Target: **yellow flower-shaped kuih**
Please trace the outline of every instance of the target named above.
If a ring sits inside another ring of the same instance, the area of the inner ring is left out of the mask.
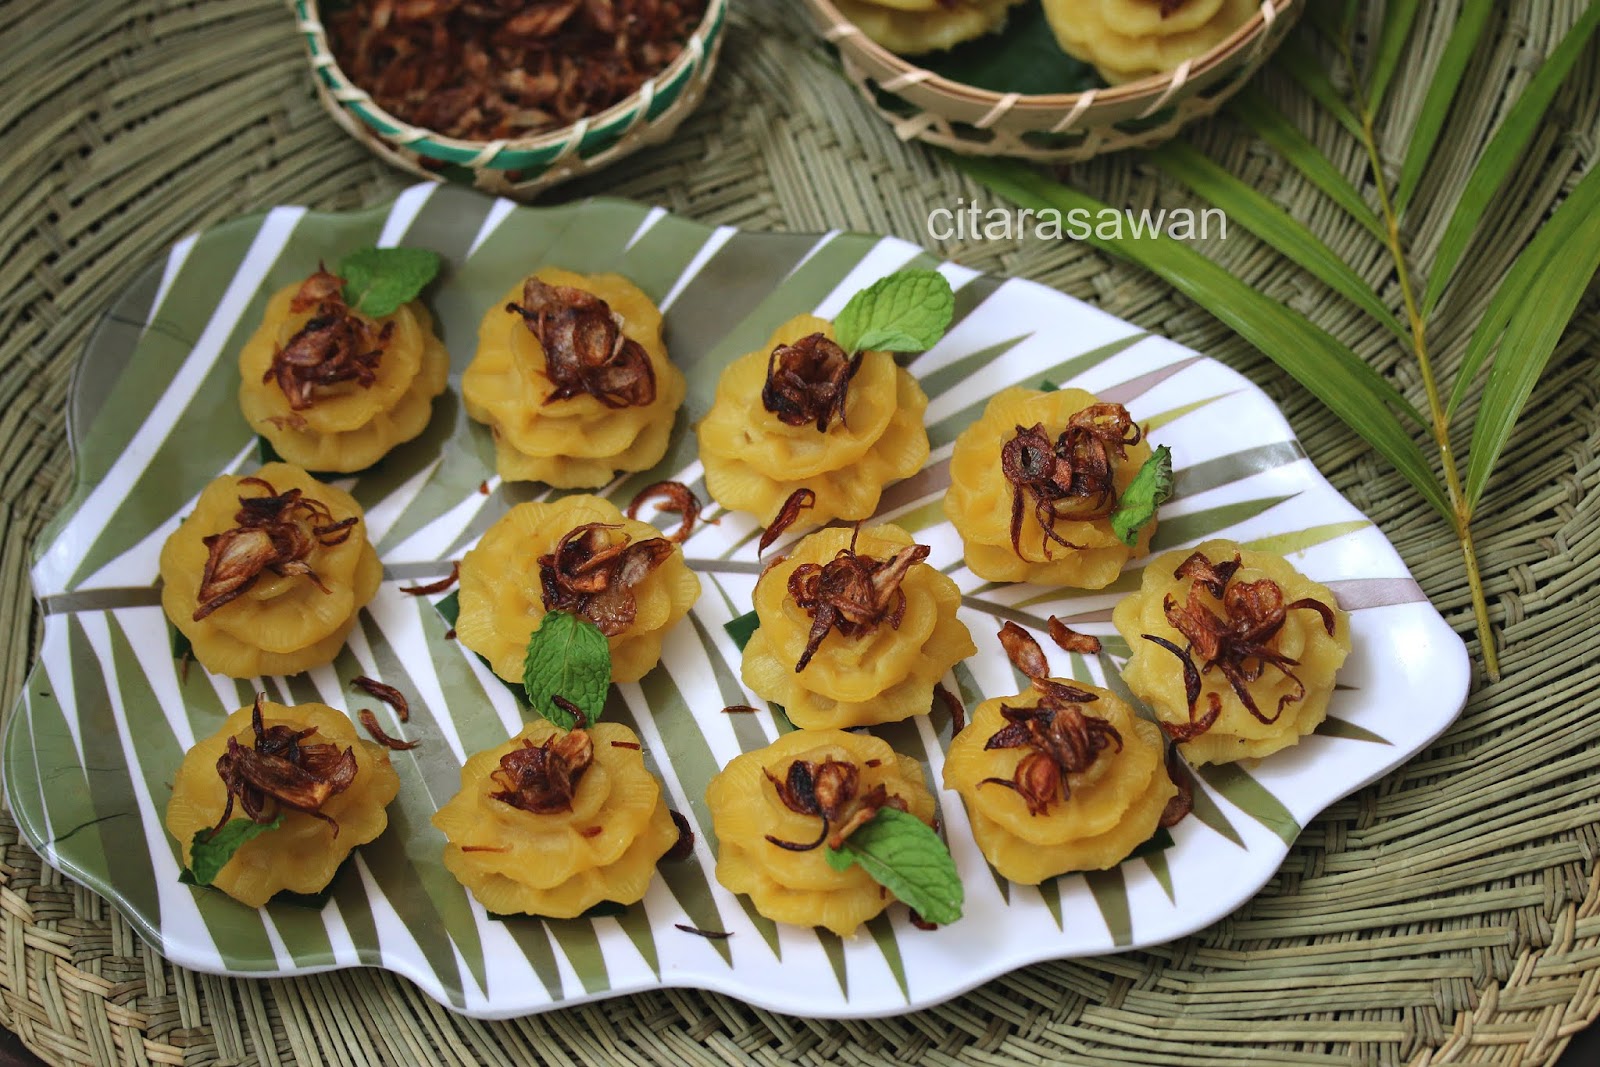
[[[670,360],[662,337],[662,314],[646,294],[629,280],[617,274],[583,275],[555,268],[542,268],[533,275],[546,284],[583,290],[603,299],[621,322],[622,334],[642,346],[655,376],[655,398],[648,405],[613,408],[586,394],[546,403],[556,388],[547,374],[545,350],[518,314],[505,308],[523,299],[523,286],[520,282],[486,313],[479,326],[477,351],[462,380],[462,394],[468,416],[492,428],[498,473],[507,481],[538,481],[560,488],[596,488],[609,482],[619,471],[646,471],[665,456],[676,414],[686,394],[686,379]]]
[[[420,436],[430,420],[433,400],[446,389],[450,360],[448,350],[434,333],[432,316],[419,300],[404,304],[390,315],[372,321],[376,330],[387,325],[392,329],[376,369],[376,380],[368,387],[351,380],[315,388],[312,406],[295,412],[271,372],[275,355],[319,312],[313,307],[296,313],[290,306],[300,287],[297,283],[275,293],[268,303],[263,322],[240,352],[240,403],[247,421],[285,460],[313,471],[346,472],[366,469],[399,444]]]
[[[569,810],[535,813],[493,797],[502,788],[492,777],[503,757],[530,742],[537,746],[567,733],[548,721],[536,720],[502,745],[471,756],[461,770],[462,789],[433,815],[433,824],[445,834],[444,865],[488,911],[501,914],[522,913],[568,919],[605,900],[631,905],[644,897],[661,857],[678,841],[678,832],[657,779],[646,768],[636,735],[625,726],[601,721],[589,729],[594,759],[579,779]]]
[[[195,659],[208,671],[238,678],[295,674],[333,661],[355,624],[359,612],[374,596],[382,580],[382,564],[367,539],[362,508],[347,492],[318,481],[302,469],[285,463],[270,463],[252,475],[269,483],[280,495],[293,488],[328,507],[334,521],[354,517],[358,520],[347,539],[336,545],[315,544],[306,562],[324,588],[305,575],[264,573],[246,592],[197,621],[193,617],[199,607],[198,594],[210,552],[203,539],[234,528],[241,497],[267,495],[261,486],[242,484],[244,476],[222,475],[203,490],[191,512],[165,542],[160,557],[162,605],[168,617],[191,643]]]
[[[803,314],[779,326],[764,347],[738,358],[721,373],[712,407],[697,428],[708,493],[726,508],[752,513],[762,524],[770,524],[793,491],[807,487],[815,493],[814,506],[801,514],[808,524],[867,519],[876,511],[884,487],[919,471],[930,453],[923,417],[929,401],[917,381],[886,352],[868,351],[846,392],[844,419],[834,419],[824,433],[812,423],[791,427],[764,408],[762,396],[771,350],[817,333],[834,338],[831,322]]]
[[[784,804],[767,774],[784,782],[789,767],[796,759],[818,763],[828,759],[854,763],[860,773],[858,795],[882,784],[889,795],[903,799],[909,812],[930,825],[936,808],[917,760],[894,752],[887,743],[873,736],[840,730],[801,730],[790,732],[764,748],[737,756],[708,783],[706,795],[718,844],[717,880],[732,892],[748,895],[759,914],[778,922],[823,927],[846,937],[884,910],[894,898],[857,865],[838,872],[827,863],[823,846],[807,851],[791,851],[769,842],[768,835],[787,841],[809,842],[818,838],[821,817],[798,814]]]
[[[577,527],[595,522],[614,526],[607,536],[632,541],[662,536],[655,527],[626,517],[606,499],[588,495],[575,495],[547,503],[531,502],[517,505],[486,531],[476,547],[465,554],[459,570],[459,611],[455,633],[461,644],[484,657],[502,679],[521,682],[529,639],[546,614],[538,558],[552,552],[563,537]],[[609,638],[614,682],[638,681],[658,663],[666,632],[686,615],[700,594],[700,582],[686,564],[677,546],[634,590],[637,613],[627,631]]]
[[[782,705],[792,723],[803,728],[843,728],[903,720],[930,711],[934,687],[947,670],[977,651],[966,627],[957,617],[961,594],[954,581],[925,562],[913,565],[900,585],[907,601],[898,628],[883,622],[868,633],[850,637],[830,630],[803,671],[794,670],[807,644],[812,618],[788,593],[789,578],[802,563],[824,565],[850,545],[852,530],[835,528],[815,532],[800,541],[791,554],[760,577],[753,597],[759,624],[744,649],[741,672],[745,684],[762,698]],[[896,526],[862,528],[855,543],[858,555],[884,560],[914,542],[910,535]]]
[[[1002,28],[1010,8],[1021,0],[835,0],[839,12],[870,38],[894,53],[912,55],[947,49]]]
[[[1066,428],[1069,417],[1099,402],[1093,395],[1075,388],[1046,392],[1011,386],[992,397],[980,419],[957,436],[950,463],[951,488],[944,499],[944,511],[963,539],[966,564],[975,574],[987,580],[1097,589],[1114,582],[1128,560],[1147,551],[1156,526],[1154,519],[1141,530],[1135,546],[1126,546],[1113,530],[1109,515],[1075,521],[1066,510],[1054,530],[1064,540],[1082,548],[1068,548],[1048,540],[1036,516],[1031,495],[1025,495],[1019,555],[1010,538],[1014,488],[1002,472],[1001,449],[1021,429],[1041,424],[1052,441]],[[1125,491],[1153,450],[1144,439],[1125,448],[1126,459],[1114,460],[1113,481],[1119,495]]]
[[[1152,559],[1144,570],[1141,588],[1117,604],[1112,620],[1133,651],[1121,674],[1129,687],[1164,723],[1187,724],[1190,720],[1182,663],[1170,651],[1142,638],[1146,634],[1160,637],[1183,649],[1188,641],[1167,619],[1163,604],[1170,598],[1175,605],[1186,605],[1195,579],[1175,577],[1174,571],[1196,550],[1216,564],[1232,560],[1237,553],[1243,562],[1232,582],[1275,581],[1286,605],[1309,597],[1332,609],[1336,628],[1330,637],[1319,612],[1305,608],[1287,612],[1281,629],[1267,644],[1277,652],[1297,662],[1289,668],[1304,686],[1304,696],[1278,707],[1282,699],[1298,691],[1293,678],[1269,664],[1247,688],[1259,711],[1276,721],[1266,724],[1250,713],[1219,669],[1206,670],[1197,655],[1195,665],[1203,670],[1196,717],[1204,716],[1212,693],[1220,699],[1222,710],[1209,730],[1179,747],[1190,764],[1222,763],[1267,755],[1295,745],[1325,720],[1337,672],[1351,649],[1349,619],[1327,587],[1306,577],[1279,555],[1247,550],[1235,542],[1217,538],[1190,549],[1174,551]],[[1226,615],[1219,601],[1203,590],[1208,607],[1221,618]]]
[[[1228,38],[1260,9],[1258,0],[1132,0],[1043,0],[1045,14],[1060,47],[1070,55],[1093,65],[1109,83],[1118,84],[1170,71],[1186,61],[1198,58]]]
[[[359,737],[349,717],[319,702],[288,706],[262,701],[264,726],[285,725],[297,731],[315,727],[316,732],[301,741],[301,745],[328,744],[353,750],[357,769],[349,787],[327,799],[319,811],[337,821],[338,829],[311,814],[285,809],[281,826],[243,843],[211,883],[247,906],[260,907],[281,890],[305,895],[321,892],[353,849],[377,838],[387,827],[386,805],[398,794],[399,778],[384,747]],[[227,792],[216,766],[231,737],[247,748],[254,745],[251,707],[232,712],[218,732],[198,742],[186,754],[176,774],[166,814],[166,826],[180,844],[184,865],[191,865],[191,848],[196,832],[214,827],[226,808]],[[236,803],[232,818],[245,818]]]
[[[1012,781],[1018,766],[1031,750],[1026,747],[984,748],[991,738],[1007,725],[1000,706],[1036,708],[1041,698],[1036,690],[980,703],[965,729],[952,740],[943,769],[944,786],[959,792],[966,804],[976,843],[995,870],[1013,882],[1030,885],[1067,872],[1100,870],[1115,866],[1155,833],[1165,806],[1178,790],[1165,771],[1162,735],[1157,725],[1138,717],[1130,706],[1110,691],[1069,680],[1071,686],[1096,695],[1099,699],[1080,705],[1084,715],[1104,719],[1121,735],[1121,751],[1113,745],[1101,751],[1085,771],[1067,774],[1068,796],[1051,802],[1046,810],[1034,815],[1018,790],[985,779]]]

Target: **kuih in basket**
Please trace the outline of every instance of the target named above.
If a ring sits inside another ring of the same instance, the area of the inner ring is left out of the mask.
[[[719,53],[729,0],[707,0],[704,17],[673,60],[618,103],[563,127],[523,137],[465,140],[413,125],[384,110],[340,68],[321,17],[318,0],[289,0],[307,48],[319,97],[336,122],[389,163],[423,177],[459,181],[495,194],[526,199],[557,183],[599,169],[647,145],[664,142],[701,101]]]
[[[1304,7],[1303,0],[1260,0],[1256,13],[1212,48],[1164,73],[1075,92],[1003,92],[971,85],[952,75],[951,52],[907,57],[889,51],[841,13],[833,0],[805,0],[825,37],[837,46],[844,72],[903,140],[919,140],[964,154],[1019,157],[1052,162],[1073,162],[1125,148],[1153,145],[1169,138],[1188,122],[1215,112],[1240,87],[1281,42]],[[1028,0],[1028,6],[1011,8],[1015,35],[1031,35],[1047,58],[1055,47],[1035,0]],[[1055,51],[1061,63],[1077,62]]]

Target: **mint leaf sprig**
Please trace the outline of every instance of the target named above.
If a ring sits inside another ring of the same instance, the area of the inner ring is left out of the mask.
[[[202,830],[196,832],[191,844],[189,873],[194,885],[210,886],[220,872],[245,843],[265,833],[278,829],[283,824],[284,816],[281,811],[270,823],[258,823],[248,819],[233,819],[216,831]]]
[[[547,613],[530,637],[525,659],[523,680],[528,702],[537,713],[565,730],[592,726],[601,716],[612,679],[612,662],[608,641],[594,623],[574,613],[557,610]]]
[[[1112,531],[1128,546],[1134,546],[1142,529],[1153,520],[1160,505],[1170,498],[1173,488],[1173,475],[1170,447],[1161,444],[1141,467],[1122,495],[1120,502],[1111,516]]]
[[[922,352],[934,346],[943,336],[953,318],[954,298],[949,282],[936,270],[914,269],[894,272],[855,294],[834,321],[835,340],[847,353],[867,350],[883,350],[895,352]]]
[[[439,272],[441,261],[437,253],[428,249],[407,247],[376,248],[370,247],[350,253],[339,261],[335,273],[345,281],[343,293],[346,305],[363,314],[377,319],[392,314],[407,302],[414,300]]]
[[[943,926],[961,919],[965,891],[947,846],[931,828],[913,815],[886,806],[848,836],[839,849],[824,845],[824,858],[835,871],[844,871],[855,865],[861,866],[867,874],[929,922]]]

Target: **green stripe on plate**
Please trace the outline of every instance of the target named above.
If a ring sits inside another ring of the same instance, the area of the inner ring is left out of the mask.
[[[651,920],[644,905],[640,903],[626,908],[616,918],[617,923],[644,959],[657,981],[661,978],[659,954],[655,942]]]
[[[1285,555],[1305,550],[1309,548],[1367,528],[1373,525],[1369,520],[1353,520],[1312,527],[1299,531],[1259,538],[1245,543],[1245,547],[1253,550]]]
[[[848,976],[845,952],[842,940],[838,935],[821,928],[814,928],[814,932],[829,962],[840,988],[841,995],[847,1002],[849,998]]]
[[[1289,465],[1306,457],[1297,441],[1290,440],[1258,446],[1212,459],[1190,466],[1179,466],[1174,477],[1174,498],[1197,495],[1266,471]]]
[[[699,638],[716,680],[724,708],[744,703],[746,695],[727,662],[719,652],[712,636],[698,615],[691,612],[689,620]],[[742,752],[749,752],[763,747],[769,742],[756,716],[737,712],[729,716],[734,734]]]
[[[1284,805],[1241,767],[1236,764],[1201,765],[1196,771],[1203,779],[1242,811],[1274,833],[1287,845],[1292,845],[1302,828]]]
[[[1142,857],[1150,871],[1162,888],[1169,901],[1175,904],[1175,898],[1172,877],[1167,857],[1164,851],[1154,851]]]
[[[680,862],[668,862],[658,865],[658,871],[694,927],[710,930],[727,930],[712,892],[707,873],[696,859]],[[704,783],[709,780],[709,774],[697,784],[685,771],[685,764],[674,758],[671,744],[665,754],[690,804],[689,818],[695,829],[714,845],[709,813],[704,801]],[[639,735],[639,726],[626,702],[614,685],[608,695],[602,718],[627,726]],[[702,774],[708,764],[715,774],[715,763],[698,730],[691,726],[677,728],[680,733],[688,729],[700,743],[698,749],[690,742],[683,751],[687,758],[687,766]],[[661,716],[661,707],[653,697],[647,696],[648,706],[665,743],[668,729]],[[642,749],[646,767],[659,780],[663,770],[649,746]],[[732,965],[732,950],[725,939],[715,939],[710,942],[727,964]],[[647,675],[644,683],[660,675],[675,696],[677,692],[664,668],[658,667]],[[768,943],[776,943],[775,929]]]
[[[1227,504],[1180,516],[1161,520],[1151,543],[1151,553],[1157,553],[1187,542],[1207,539],[1229,528],[1247,521],[1294,497],[1295,493]]]
[[[1084,876],[1114,943],[1118,948],[1130,945],[1132,937],[1130,908],[1123,871],[1119,865],[1106,870],[1087,872]]]
[[[1330,715],[1315,728],[1314,733],[1319,736],[1331,737],[1385,745],[1393,745],[1390,741],[1374,732],[1351,722]]]
[[[1063,929],[1063,917],[1061,904],[1059,878],[1049,878],[1040,883],[1036,888],[1041,899],[1053,918],[1058,930]]]
[[[1062,381],[1088,371],[1135,344],[1149,335],[1143,332],[1138,332],[1062,361],[1040,371],[1043,376]],[[945,417],[928,427],[930,443],[935,448],[954,440],[968,425],[978,419],[991,398],[993,393],[985,393],[980,399]]]
[[[608,972],[593,920],[577,918],[573,919],[547,919],[542,922],[560,946],[586,993],[593,994],[603,992],[611,988]]]
[[[868,930],[881,952],[904,998],[910,1003],[908,984],[904,964],[895,935],[893,922],[885,913],[871,919],[866,925]]]
[[[1186,415],[1202,409],[1232,393],[1224,393],[1194,401],[1147,417],[1141,421],[1146,433],[1152,433]]]

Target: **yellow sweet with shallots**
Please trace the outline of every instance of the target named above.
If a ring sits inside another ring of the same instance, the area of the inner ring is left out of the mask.
[[[1162,734],[1155,724],[1139,718],[1128,704],[1107,690],[1074,682],[1045,679],[1018,696],[985,700],[950,745],[943,770],[944,785],[963,796],[977,844],[995,870],[1013,882],[1033,885],[1065,872],[1107,869],[1119,863],[1156,831],[1168,802],[1179,792],[1164,769]]]
[[[945,672],[977,650],[966,627],[957,617],[961,594],[953,581],[923,561],[928,551],[897,526],[886,525],[859,530],[831,529],[814,532],[759,579],[753,598],[759,625],[744,648],[741,672],[745,684],[763,698],[782,705],[793,724],[806,728],[843,728],[903,720],[930,711],[934,687]],[[866,600],[853,596],[843,606],[854,622],[822,591],[855,587]]]
[[[460,562],[457,637],[463,645],[484,657],[502,679],[521,682],[529,640],[549,610],[565,610],[588,619],[608,638],[615,682],[638,681],[659,662],[665,633],[686,615],[700,594],[700,580],[686,567],[681,550],[645,523],[629,519],[604,498],[578,494],[555,501],[520,503],[494,524]]]
[[[752,513],[761,523],[770,525],[792,493],[805,487],[816,494],[805,520],[818,526],[834,519],[863,520],[875,513],[884,487],[918,472],[930,453],[923,419],[929,400],[917,382],[887,351],[866,351],[852,376],[847,370],[851,355],[837,346],[831,322],[803,314],[779,326],[766,345],[735,360],[721,373],[712,407],[697,428],[708,493],[726,508]],[[779,375],[789,375],[799,391],[810,392],[799,406],[772,386]]]
[[[897,805],[930,826],[936,809],[917,760],[894,752],[885,741],[872,736],[842,730],[799,730],[791,732],[764,748],[737,756],[707,784],[706,798],[719,846],[716,879],[733,893],[747,894],[760,914],[777,922],[823,927],[846,937],[884,910],[894,898],[859,866],[837,871],[825,860],[824,847],[833,838],[848,833],[888,804]],[[790,768],[798,762],[808,765],[803,779],[814,787],[814,800],[823,814],[806,814],[795,806]]]
[[[1153,450],[1121,405],[1104,404],[1082,389],[1064,389],[1046,392],[1011,386],[992,397],[980,419],[958,435],[950,462],[951,485],[942,507],[962,537],[967,567],[985,580],[1097,589],[1114,582],[1129,559],[1146,553],[1157,523],[1146,522],[1133,546],[1126,545],[1113,530],[1111,512]]]
[[[870,38],[895,53],[912,55],[947,49],[966,41],[997,31],[1004,25],[1008,10],[1021,0],[835,0],[840,13]]]
[[[1115,85],[1171,71],[1213,49],[1246,23],[1262,6],[1255,0],[1042,0],[1045,14],[1059,46],[1069,55],[1093,65],[1108,82]]]
[[[1328,588],[1304,576],[1280,556],[1243,549],[1238,543],[1217,538],[1190,550],[1172,552],[1153,559],[1145,569],[1140,590],[1123,599],[1113,611],[1113,622],[1133,651],[1121,674],[1131,690],[1151,707],[1190,764],[1222,763],[1267,755],[1295,745],[1325,720],[1337,673],[1351,649],[1350,621]]]
[[[249,807],[259,804],[261,821],[269,822],[280,813],[282,824],[243,843],[209,883],[249,907],[260,907],[279,891],[313,895],[325,889],[352,849],[376,839],[387,827],[386,805],[398,794],[399,778],[384,747],[359,737],[349,717],[319,702],[288,706],[260,700],[260,732],[255,728],[253,707],[232,712],[218,732],[198,742],[185,755],[174,777],[165,825],[180,844],[184,865],[193,866],[192,847],[196,834],[219,826],[227,812],[232,819],[247,818]],[[311,810],[298,810],[251,782],[276,781],[284,778],[283,797],[303,804],[306,798],[287,789],[291,783],[318,796],[317,778],[329,795]],[[263,761],[245,780],[241,772],[235,778],[239,794],[233,796],[220,771],[226,766],[238,773],[243,760]],[[298,748],[299,774],[273,775],[272,768],[282,769],[286,744]],[[244,753],[229,751],[232,739]]]
[[[498,474],[507,481],[538,481],[560,488],[594,488],[606,484],[620,471],[644,471],[658,464],[665,455],[676,414],[686,394],[686,379],[670,361],[662,337],[662,314],[643,291],[619,274],[584,275],[548,267],[534,273],[485,314],[479,328],[477,352],[462,379],[462,393],[468,415],[493,431]]]
[[[195,659],[207,670],[237,678],[295,674],[333,661],[354,626],[360,609],[374,597],[382,578],[382,566],[365,533],[363,510],[347,492],[320,482],[298,467],[272,462],[250,476],[220,476],[202,491],[193,509],[164,544],[160,557],[162,605],[169,619],[190,642]]]
[[[270,298],[262,323],[241,350],[239,400],[247,422],[287,461],[313,471],[352,472],[372,466],[395,446],[420,436],[430,420],[433,400],[446,389],[450,361],[447,349],[435,334],[431,315],[419,300],[407,303],[378,319],[349,308],[341,296],[342,279],[321,270],[304,282],[281,289]]]
[[[433,815],[432,823],[446,835],[443,864],[488,911],[501,914],[521,913],[568,919],[605,900],[630,905],[644,897],[659,861],[680,838],[658,781],[646,768],[636,735],[625,726],[604,722],[569,732],[547,721],[538,719],[502,745],[471,756],[461,770],[461,790]]]

